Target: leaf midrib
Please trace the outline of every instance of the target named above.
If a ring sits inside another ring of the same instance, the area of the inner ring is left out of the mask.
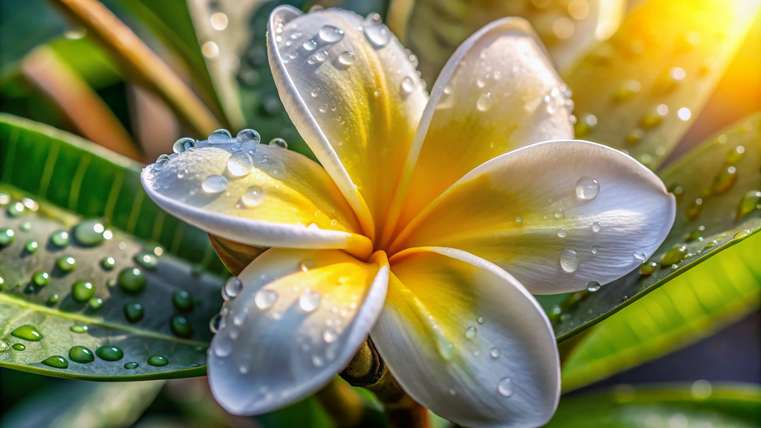
[[[99,318],[95,318],[73,313],[57,310],[44,306],[14,297],[6,293],[0,293],[0,302],[5,302],[40,313],[80,322],[90,325],[95,325],[149,338],[168,341],[191,346],[208,346],[208,343],[190,339],[185,339],[154,332],[150,330],[142,329],[123,324],[109,322]]]

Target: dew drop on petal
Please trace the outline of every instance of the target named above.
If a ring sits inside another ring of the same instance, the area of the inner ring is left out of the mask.
[[[312,290],[307,289],[303,292],[299,298],[299,307],[303,312],[309,313],[315,311],[319,307],[321,300],[321,296],[319,292]]]
[[[599,282],[595,281],[591,281],[587,283],[587,286],[586,290],[591,293],[593,293],[597,291],[601,288],[601,284]]]
[[[400,88],[401,88],[402,95],[405,97],[413,92],[414,88],[415,88],[415,84],[412,78],[408,76],[402,80]]]
[[[236,178],[242,177],[247,175],[250,173],[253,166],[253,162],[251,156],[245,152],[236,152],[228,158],[226,169],[229,176]]]
[[[364,35],[374,48],[379,49],[385,46],[389,43],[391,36],[389,29],[384,25],[383,25],[379,14],[373,13],[366,18],[363,28]]]
[[[489,354],[492,359],[498,359],[500,355],[500,352],[498,348],[494,347],[492,349],[491,347]]]
[[[577,181],[575,189],[576,197],[580,200],[586,201],[595,199],[597,197],[600,188],[598,180],[596,179],[584,176]]]
[[[591,227],[592,231],[592,232],[596,233],[600,232],[601,228],[601,226],[598,222],[594,222]]]
[[[474,339],[475,338],[477,334],[477,330],[475,326],[470,326],[466,328],[465,333],[465,337],[470,340]]]
[[[261,137],[258,131],[251,129],[247,128],[243,129],[236,134],[236,139],[241,143],[248,143],[257,144],[261,141]]]
[[[274,137],[276,138],[271,139],[268,144],[273,145],[280,148],[286,149],[288,148],[288,144],[287,143],[284,139],[279,137]]]
[[[560,260],[560,266],[564,272],[569,273],[574,273],[578,268],[579,264],[578,255],[576,251],[571,249],[566,249],[561,253]]]
[[[210,134],[207,139],[209,143],[214,144],[225,143],[229,142],[232,137],[229,131],[225,129],[217,129]]]
[[[325,25],[319,30],[318,35],[319,39],[326,43],[335,43],[341,40],[344,34],[343,30],[331,25]]]
[[[512,395],[513,391],[512,385],[512,381],[509,377],[505,377],[500,380],[497,386],[497,390],[498,394],[504,397],[509,397]]]
[[[241,195],[240,201],[242,205],[246,208],[252,208],[258,206],[262,201],[264,197],[264,190],[260,187],[255,185],[249,187],[243,195]]]
[[[228,279],[225,284],[222,290],[222,295],[224,300],[230,300],[235,298],[239,294],[243,287],[242,281],[237,277],[233,276]]]
[[[494,101],[491,92],[485,92],[479,96],[476,103],[476,107],[479,111],[484,112],[488,111],[492,106]]]
[[[355,57],[353,53],[349,51],[343,51],[337,58],[337,62],[340,68],[347,68],[353,64],[355,60]]]
[[[226,190],[228,183],[228,181],[226,177],[219,175],[210,175],[203,181],[201,185],[203,192],[210,194],[217,194],[222,192]]]
[[[255,295],[254,301],[257,308],[261,310],[266,310],[272,307],[276,302],[278,298],[278,295],[276,291],[268,289],[260,289]]]

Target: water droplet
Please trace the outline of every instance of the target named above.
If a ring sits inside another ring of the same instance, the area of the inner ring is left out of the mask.
[[[210,19],[210,24],[213,29],[217,31],[222,31],[226,29],[228,25],[229,21],[228,16],[221,12],[215,12],[210,15],[209,21]]]
[[[335,43],[341,40],[344,34],[343,30],[331,25],[325,25],[319,29],[318,35],[319,39],[326,43]]]
[[[89,349],[83,346],[77,345],[71,347],[69,351],[69,359],[75,362],[84,364],[94,361],[94,356],[93,352]]]
[[[738,220],[746,216],[757,209],[761,209],[761,191],[757,190],[751,190],[746,193],[740,201],[737,211],[736,218]]]
[[[20,343],[16,343],[12,345],[12,348],[17,351],[23,351],[27,348],[26,347],[24,344]]]
[[[268,145],[273,146],[284,149],[288,149],[288,145],[285,139],[279,137],[275,137],[268,142]]]
[[[19,217],[25,214],[26,209],[22,203],[20,202],[16,202],[9,205],[6,210],[7,215],[13,218]]]
[[[576,272],[579,266],[578,253],[574,250],[570,249],[566,249],[561,253],[560,260],[560,266],[563,271],[567,273],[572,273]]]
[[[641,265],[639,271],[640,275],[644,276],[648,276],[653,274],[657,269],[658,268],[658,264],[654,261],[649,261],[651,262],[646,262]]]
[[[465,333],[465,337],[470,340],[474,339],[477,335],[477,328],[474,326],[470,326],[466,328]]]
[[[202,181],[201,187],[204,193],[211,194],[217,194],[227,190],[228,180],[226,177],[219,175],[211,175]]]
[[[90,309],[94,310],[98,310],[99,309],[103,306],[104,302],[105,301],[101,298],[96,296],[94,296],[87,302]]]
[[[583,176],[576,182],[575,192],[577,199],[587,201],[595,199],[599,193],[600,187],[598,180],[594,178]]]
[[[308,289],[303,292],[299,298],[299,306],[301,310],[308,313],[315,311],[319,307],[321,300],[321,295],[319,292],[312,290]]]
[[[383,24],[379,14],[375,13],[371,13],[365,20],[363,28],[364,35],[373,47],[377,49],[382,48],[388,44],[391,38],[391,34],[387,27]]]
[[[140,365],[136,362],[132,361],[124,364],[123,367],[126,369],[132,370],[138,368],[139,366]]]
[[[197,141],[192,138],[184,137],[177,140],[173,143],[172,149],[174,153],[181,153],[194,147]]]
[[[737,169],[734,165],[730,165],[723,168],[718,175],[714,178],[712,186],[712,190],[714,194],[720,194],[726,192],[733,187],[737,180]]]
[[[137,294],[145,288],[146,281],[143,271],[136,267],[129,267],[131,268],[126,268],[120,271],[117,280],[119,287],[124,291],[131,294]]]
[[[119,347],[112,345],[102,345],[96,349],[95,354],[100,358],[106,361],[117,361],[123,358],[123,351]]]
[[[210,319],[209,324],[209,330],[214,334],[216,334],[221,326],[222,318],[221,314],[216,314]]]
[[[53,294],[49,295],[47,300],[46,303],[47,306],[53,306],[58,303],[60,302],[60,296],[57,292]]]
[[[478,316],[476,320],[478,324],[483,325],[485,323],[485,319],[481,316]]]
[[[154,270],[158,263],[158,258],[152,253],[146,251],[142,251],[134,256],[133,259],[140,267],[150,270]]]
[[[567,237],[567,231],[563,229],[559,229],[557,232],[557,237],[562,239]]]
[[[591,281],[587,283],[587,285],[586,290],[591,293],[597,292],[601,287],[600,283],[596,281]]]
[[[104,238],[105,226],[98,220],[88,220],[80,223],[73,228],[73,234],[76,241],[83,246],[96,246],[102,243],[106,239]]]
[[[640,263],[645,261],[647,259],[647,255],[643,252],[639,251],[638,252],[634,252],[633,255],[634,260],[635,260]]]
[[[258,309],[262,310],[266,310],[272,307],[276,302],[279,296],[277,292],[273,290],[269,289],[260,289],[255,295],[254,301]]]
[[[613,96],[614,100],[619,101],[624,101],[629,99],[640,92],[641,88],[641,83],[636,80],[631,79],[629,80],[625,80],[618,89],[614,92]]]
[[[227,162],[226,169],[227,175],[233,178],[238,178],[246,176],[251,172],[253,165],[253,161],[250,155],[245,152],[237,152],[230,156]]]
[[[243,288],[243,284],[241,280],[237,277],[233,276],[228,279],[222,289],[222,296],[225,301],[228,301],[235,298],[240,292]]]
[[[312,358],[312,364],[316,367],[322,367],[324,363],[324,362],[323,358],[317,355],[313,355]]]
[[[177,336],[186,338],[192,336],[192,327],[187,317],[183,315],[174,315],[171,320],[171,329],[173,333]]]
[[[661,124],[663,120],[669,113],[669,107],[665,104],[659,104],[651,111],[641,118],[640,125],[644,128],[648,129],[653,128]]]
[[[686,216],[687,214],[688,219],[693,220],[697,218],[701,214],[703,207],[704,202],[702,198],[698,197],[698,198],[694,199],[688,207],[686,211]]]
[[[6,341],[0,340],[0,352],[5,352],[9,350],[10,348]]]
[[[260,143],[261,139],[259,132],[253,129],[246,128],[241,130],[237,133],[235,138],[239,143],[250,144],[256,144]]]
[[[11,333],[12,336],[29,341],[36,342],[42,340],[43,336],[35,326],[29,324],[25,324],[14,329]]]
[[[402,79],[402,81],[400,85],[401,95],[402,93],[403,98],[405,98],[413,92],[415,88],[415,83],[411,77],[407,76]]]
[[[59,230],[54,232],[50,237],[50,243],[54,246],[59,248],[63,248],[69,245],[70,241],[70,237],[68,232],[64,230]]]
[[[476,107],[478,111],[484,112],[489,110],[492,106],[494,102],[493,97],[491,92],[485,92],[479,96],[476,102]]]
[[[338,333],[334,330],[330,328],[327,328],[323,333],[322,337],[325,343],[331,343],[335,341],[338,337]]]
[[[68,361],[62,356],[58,355],[54,355],[47,358],[40,363],[51,367],[63,369],[68,368]]]
[[[15,240],[15,230],[8,228],[0,228],[0,249],[11,245]]]
[[[692,113],[690,109],[686,107],[682,107],[677,110],[677,118],[682,121],[687,121],[691,119]]]
[[[116,264],[116,260],[114,257],[110,256],[106,256],[101,259],[99,263],[102,269],[106,271],[110,271],[114,268]]]
[[[24,251],[28,254],[33,254],[38,250],[39,246],[38,242],[35,240],[29,240],[25,243],[24,247]],[[1,243],[0,246],[2,246]]]
[[[347,68],[351,66],[355,61],[355,56],[352,52],[348,51],[343,51],[337,58],[337,63],[340,68]]]
[[[316,49],[318,45],[316,41],[312,39],[310,39],[303,42],[302,47],[305,51],[310,52]]]
[[[75,324],[71,326],[70,326],[69,330],[74,333],[81,334],[86,333],[89,329],[90,328],[86,325],[79,324]]]
[[[71,272],[75,270],[77,266],[76,259],[71,256],[63,256],[56,259],[56,267],[62,272],[66,273]]]
[[[150,356],[147,361],[149,365],[158,367],[165,366],[169,363],[169,360],[164,356],[159,354],[155,354],[155,355]]]
[[[489,354],[492,359],[498,359],[500,356],[500,352],[498,348],[494,347],[493,346],[490,350]]]
[[[259,205],[263,201],[264,197],[264,190],[260,187],[255,185],[249,187],[246,191],[241,197],[240,201],[243,206],[247,208],[253,208]]]
[[[685,257],[687,255],[688,249],[687,245],[683,244],[676,244],[670,249],[661,256],[660,262],[661,266],[666,267],[676,264],[682,261]]]
[[[498,394],[504,397],[509,397],[512,395],[513,391],[512,385],[512,381],[509,377],[505,377],[500,380],[497,386],[497,390]]]
[[[91,282],[82,280],[78,280],[72,284],[71,291],[72,298],[76,301],[80,303],[85,303],[93,297],[95,293],[95,286]]]
[[[192,311],[194,305],[193,300],[191,293],[185,290],[180,289],[173,292],[172,298],[172,302],[174,306],[178,311],[183,312],[188,312]]]
[[[41,287],[46,286],[49,282],[49,277],[50,279],[49,273],[41,271],[39,271],[34,273],[32,277],[32,281],[37,287]]]
[[[140,303],[134,302],[132,303],[128,303],[123,306],[123,312],[126,319],[131,323],[135,323],[143,319],[144,315],[144,306]]]

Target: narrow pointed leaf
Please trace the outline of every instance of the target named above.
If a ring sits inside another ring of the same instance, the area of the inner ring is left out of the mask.
[[[702,108],[747,32],[760,5],[753,0],[728,2],[721,0],[699,0],[687,2],[676,2],[668,0],[646,0],[637,5],[625,18],[621,27],[610,40],[597,45],[564,76],[573,93],[578,120],[576,137],[609,145],[627,151],[647,166],[655,169],[666,159]]]
[[[12,408],[3,417],[4,426],[12,426],[18,428],[63,428],[77,426],[95,426],[103,428],[130,426],[139,419],[148,406],[152,403],[165,382],[153,381],[122,383],[73,382],[58,385],[27,398],[20,404]]]
[[[557,316],[556,334],[562,340],[607,317],[612,316],[594,328],[576,344],[565,362],[563,374],[565,388],[572,389],[659,356],[700,338],[757,307],[761,299],[761,265],[757,262],[761,244],[761,134],[761,113],[744,120],[695,149],[662,172],[661,177],[677,197],[677,220],[669,236],[653,258],[639,270],[592,293],[577,294],[565,303],[565,312]]]
[[[0,247],[0,350],[0,366],[55,376],[108,380],[161,378],[200,375],[205,372],[206,346],[210,339],[209,320],[220,307],[219,277],[204,272],[203,266],[220,269],[204,233],[164,215],[146,198],[139,184],[135,164],[67,134],[4,114],[0,119],[0,203],[0,228],[4,238]],[[162,248],[146,244],[147,240],[165,245],[170,254],[161,256]],[[68,231],[68,240],[60,233]]]
[[[579,395],[562,401],[554,418],[546,427],[553,428],[596,427],[607,428],[664,427],[686,426],[747,427],[755,427],[761,418],[761,389],[756,385],[732,384],[712,384],[705,381],[697,381],[692,384],[659,385],[634,387],[627,385],[620,385],[605,391]]]

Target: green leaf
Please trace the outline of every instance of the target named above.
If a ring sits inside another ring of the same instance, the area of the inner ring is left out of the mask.
[[[610,40],[597,45],[563,77],[572,91],[577,118],[576,136],[627,151],[644,164],[655,169],[667,158],[703,107],[748,31],[760,5],[752,0],[729,2],[721,0],[698,0],[687,2],[676,2],[668,0],[646,0],[636,5],[625,18],[621,27]]]
[[[465,2],[458,0],[393,0],[390,7],[387,22],[403,43],[417,54],[420,61],[420,69],[426,81],[432,85],[441,70],[457,47],[469,36],[488,23],[506,16],[517,16],[527,19],[541,38],[558,69],[563,72],[594,44],[609,37],[616,30],[625,9],[625,0],[589,0],[582,2],[540,2],[525,0],[498,1],[490,0],[472,0]]]
[[[263,141],[268,141],[273,138],[278,137],[284,138],[288,142],[289,148],[315,159],[312,153],[291,122],[280,101],[267,59],[266,36],[267,21],[272,10],[279,5],[289,4],[302,9],[308,2],[304,0],[277,0],[266,2],[256,9],[247,20],[248,24],[248,33],[247,42],[240,55],[240,65],[236,76],[239,83],[240,99],[243,113],[247,124],[251,124],[261,133]]]
[[[159,1],[145,0],[117,0],[117,3],[152,32],[183,61],[187,71],[207,102],[214,105],[213,109],[227,113],[224,108],[223,102],[215,90],[215,86],[202,52],[200,40],[196,33],[189,8],[190,0],[163,0]]]
[[[663,171],[662,178],[677,195],[677,217],[675,225],[664,244],[650,263],[658,264],[650,276],[635,272],[595,292],[574,295],[556,327],[556,334],[562,340],[609,316],[580,339],[564,362],[563,375],[565,389],[573,389],[664,354],[707,335],[758,306],[761,301],[761,265],[757,261],[761,248],[761,153],[761,114],[756,114],[703,144]],[[701,210],[696,210],[698,197],[702,201]],[[673,261],[663,258],[678,255]]]
[[[205,266],[222,271],[203,233],[163,214],[142,192],[135,164],[65,133],[7,115],[0,115],[0,147],[2,222],[0,241],[0,366],[55,376],[107,380],[163,378],[202,375],[205,371],[206,347],[210,339],[208,323],[220,306],[219,277],[204,272]],[[168,248],[170,254],[162,256],[163,248],[145,244],[144,240],[157,241]],[[104,234],[101,223],[114,230]],[[61,231],[69,231],[69,240],[63,239]],[[99,219],[82,221],[80,216]],[[15,236],[9,240],[9,229]]]
[[[54,387],[28,398],[23,403],[12,409],[3,418],[3,426],[19,428],[32,428],[99,427],[103,428],[131,426],[154,400],[164,383],[160,381],[147,381],[143,382],[117,383],[96,383],[74,382]]]
[[[713,385],[705,381],[697,381],[691,385],[665,385],[632,387],[627,385],[621,385],[603,392],[583,394],[561,400],[559,408],[547,427],[556,428],[589,427],[604,428],[631,428],[688,426],[743,427],[756,427],[761,417],[761,389],[755,385]]]
[[[0,2],[0,38],[2,45],[0,52],[0,81],[4,80],[13,70],[17,62],[38,45],[45,42],[62,33],[67,27],[64,19],[44,0],[27,0],[23,1],[6,1]]]

